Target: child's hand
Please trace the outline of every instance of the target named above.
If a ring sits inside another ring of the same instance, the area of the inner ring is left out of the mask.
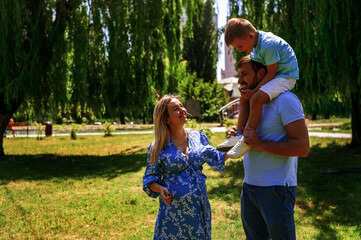
[[[250,101],[254,93],[254,90],[248,89],[244,90],[241,90],[241,97],[243,100]]]

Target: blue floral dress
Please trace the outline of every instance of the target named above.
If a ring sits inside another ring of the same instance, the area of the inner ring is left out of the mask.
[[[225,161],[225,154],[216,150],[215,148],[209,145],[208,139],[204,133],[200,132],[188,132],[188,153],[189,163],[187,157],[170,140],[168,145],[160,152],[157,162],[153,165],[150,162],[150,156],[151,144],[148,149],[148,159],[146,168],[143,179],[143,189],[149,196],[154,198],[158,197],[159,193],[151,191],[149,187],[152,182],[156,182],[161,185],[167,188],[174,200],[169,204],[165,204],[159,196],[159,209],[155,227],[154,239],[169,239],[173,240],[184,239],[211,239],[211,210],[207,194],[207,190],[205,182],[206,177],[202,172],[202,166],[205,162],[215,170],[224,171]]]

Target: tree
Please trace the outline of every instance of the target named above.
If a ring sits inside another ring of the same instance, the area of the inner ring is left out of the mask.
[[[10,119],[21,103],[26,99],[35,102],[37,111],[51,106],[64,104],[66,93],[64,92],[66,88],[66,78],[64,78],[66,68],[63,68],[66,60],[66,51],[65,32],[67,19],[72,7],[66,0],[60,0],[56,2],[50,1],[31,1],[21,0],[17,1],[5,0],[0,2],[0,33],[0,45],[2,49],[0,52],[0,69],[1,73],[0,84],[0,135],[2,136],[7,125]],[[4,156],[3,145],[3,139],[1,136],[0,141],[0,156]],[[52,77],[60,82],[51,81]],[[53,15],[52,9],[54,9],[55,15]],[[52,102],[47,101],[51,98]]]
[[[230,0],[231,16],[241,16],[251,21],[257,29],[271,31],[283,38],[292,46],[298,59],[300,70],[300,79],[296,85],[296,92],[304,104],[306,109],[322,109],[325,101],[333,101],[338,99],[338,103],[342,103],[346,106],[351,106],[352,118],[352,146],[361,147],[361,37],[360,27],[361,29],[361,3],[355,0],[303,1],[270,0],[266,1],[258,0],[246,0],[240,1]]]
[[[182,7],[180,0],[146,0],[142,1],[130,0],[119,1],[115,0],[38,0],[34,1],[24,0],[15,1],[5,0],[0,2],[0,73],[0,132],[2,136],[10,119],[21,104],[32,109],[35,115],[46,112],[52,112],[59,116],[70,114],[73,119],[78,119],[87,114],[101,112],[112,117],[118,117],[124,121],[125,115],[145,118],[153,106],[156,92],[163,93],[169,86],[175,88],[173,79],[172,86],[165,81],[165,62],[168,61],[169,69],[175,71],[180,55],[180,15]],[[0,143],[0,156],[4,155],[1,138]]]
[[[183,33],[183,42],[184,46],[183,51],[183,57],[188,63],[187,68],[190,73],[195,72],[198,78],[202,79],[206,82],[212,83],[216,77],[216,70],[218,47],[217,43],[219,35],[215,28],[215,23],[213,17],[213,4],[211,0],[207,0],[204,4],[201,0],[199,1],[194,1],[192,8],[187,8],[187,20],[184,32]]]

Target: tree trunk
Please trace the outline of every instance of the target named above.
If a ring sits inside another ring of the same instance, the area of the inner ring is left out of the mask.
[[[19,99],[11,101],[10,104],[6,104],[5,101],[5,96],[2,94],[0,94],[0,142],[0,157],[6,156],[5,155],[3,147],[3,136],[6,128],[15,111],[18,109],[23,98],[23,95],[20,96]]]
[[[360,148],[361,146],[361,107],[360,90],[358,87],[357,90],[351,92],[352,115],[351,121],[352,129],[352,139],[351,146],[354,148]]]
[[[13,114],[12,113],[8,113],[4,115],[0,114],[0,146],[0,157],[6,156],[5,155],[3,147],[3,138],[5,130]]]

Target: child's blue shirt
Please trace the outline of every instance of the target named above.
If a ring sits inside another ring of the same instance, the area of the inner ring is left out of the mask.
[[[299,71],[297,59],[295,54],[292,48],[286,41],[270,32],[259,31],[258,43],[251,53],[251,59],[255,61],[260,62],[265,65],[269,65],[273,64],[277,62],[278,66],[277,72],[275,78],[280,77],[298,80],[299,78]]]

